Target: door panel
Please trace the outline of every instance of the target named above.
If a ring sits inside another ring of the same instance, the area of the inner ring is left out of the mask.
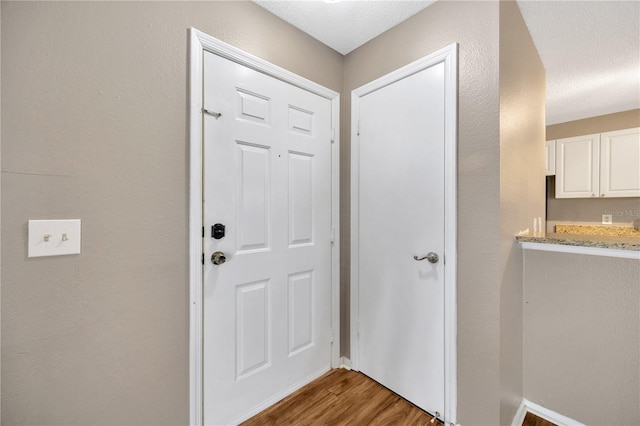
[[[238,239],[238,253],[259,249],[269,249],[270,217],[271,193],[270,158],[269,147],[252,145],[244,142],[236,141],[237,147],[238,178],[237,199],[238,204],[236,208],[238,215],[237,219]]]
[[[289,152],[289,191],[290,237],[290,247],[297,245],[313,243],[312,236],[313,224],[312,183],[313,177],[312,173],[313,157],[307,154]]]
[[[331,101],[210,53],[204,53],[204,108],[222,115],[204,115],[204,190],[203,221],[206,229],[203,248],[205,254],[203,295],[204,323],[204,419],[206,424],[225,424],[238,422],[291,391],[296,386],[329,369],[331,358]],[[209,231],[216,222],[225,225],[225,238],[214,239]],[[214,266],[209,259],[215,251],[225,252],[227,262]]]
[[[362,96],[359,101],[359,235],[358,239],[359,315],[358,360],[361,371],[425,410],[443,413],[444,409],[444,241],[444,65],[440,63]],[[414,256],[423,256],[433,251],[441,257],[438,263],[414,260]]]
[[[289,275],[289,357],[313,344],[313,320],[312,316],[313,292],[313,271],[307,271]]]
[[[236,316],[235,321],[237,325],[236,338],[237,370],[237,377],[241,379],[257,372],[269,365],[270,346],[271,340],[269,322],[271,315],[269,311],[271,305],[269,301],[269,279],[258,282],[236,285]]]

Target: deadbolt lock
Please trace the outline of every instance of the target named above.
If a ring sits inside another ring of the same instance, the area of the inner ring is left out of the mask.
[[[221,265],[225,263],[226,261],[226,256],[223,252],[219,251],[217,251],[212,254],[211,258],[211,262],[215,265]]]
[[[221,239],[225,237],[225,225],[218,223],[217,223],[212,226],[211,233],[212,238],[217,239]]]

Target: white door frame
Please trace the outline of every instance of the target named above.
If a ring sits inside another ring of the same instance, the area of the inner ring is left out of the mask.
[[[189,206],[190,336],[190,425],[203,425],[203,276],[202,271],[203,241],[201,235],[203,224],[202,218],[203,184],[203,113],[203,56],[205,51],[213,53],[323,97],[331,101],[332,137],[331,182],[332,194],[332,278],[332,327],[334,331],[331,359],[332,368],[339,366],[339,259],[339,110],[340,94],[234,47],[193,28],[189,32],[190,63],[189,74],[189,135],[190,157]]]
[[[445,269],[444,278],[445,282],[444,295],[445,300],[444,315],[445,340],[444,344],[445,358],[445,412],[441,414],[447,423],[456,424],[457,399],[457,358],[456,347],[457,313],[456,308],[457,218],[457,44],[455,43],[352,91],[351,100],[351,262],[350,275],[351,317],[350,326],[351,362],[354,369],[359,371],[357,320],[359,316],[359,242],[359,150],[358,123],[360,98],[374,91],[439,63],[443,63],[445,68],[445,148],[444,152],[445,170],[445,244],[444,253]]]

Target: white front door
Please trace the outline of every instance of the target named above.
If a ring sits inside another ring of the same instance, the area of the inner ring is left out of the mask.
[[[445,412],[445,192],[445,64],[441,62],[382,86],[354,99],[358,104],[356,143],[357,168],[353,177],[357,192],[357,217],[353,218],[359,227],[353,233],[357,250],[355,270],[358,306],[355,319],[357,369],[432,414]]]
[[[328,370],[331,360],[331,101],[209,52],[204,52],[204,102],[203,221],[204,225],[203,308],[203,392],[205,424],[228,424],[242,421]],[[212,255],[218,251],[226,257],[224,263],[212,264]]]

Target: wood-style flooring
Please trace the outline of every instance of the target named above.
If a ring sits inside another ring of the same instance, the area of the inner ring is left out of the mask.
[[[276,425],[381,425],[425,426],[442,425],[428,414],[361,373],[342,369],[334,369],[281,401],[245,422],[241,426]]]
[[[443,425],[427,413],[410,403],[361,373],[343,369],[334,369],[272,406],[243,423],[242,426],[254,426],[271,425],[288,426],[319,425],[348,425],[352,426],[367,425],[438,426]],[[555,424],[527,412],[522,426],[556,426]]]
[[[526,415],[524,420],[522,426],[558,426],[553,423],[539,417],[529,412]]]

